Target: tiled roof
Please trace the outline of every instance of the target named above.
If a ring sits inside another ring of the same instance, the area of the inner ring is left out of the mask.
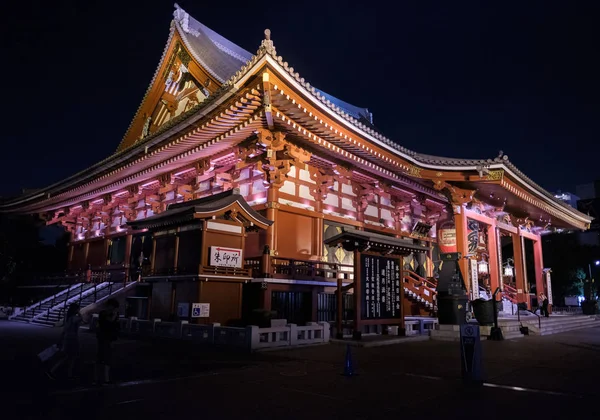
[[[244,209],[250,218],[249,221],[255,221],[264,225],[269,226],[274,222],[264,217],[250,206],[240,194],[238,189],[233,189],[220,193],[198,199],[169,205],[166,211],[156,215],[140,220],[131,221],[126,223],[136,229],[153,228],[187,222],[194,220],[194,213],[218,213],[228,208],[236,202]]]
[[[196,60],[204,66],[208,72],[222,83],[229,80],[244,64],[252,59],[254,55],[209,28],[195,19],[176,4],[174,15],[174,21],[186,45]],[[356,119],[372,124],[372,114],[365,108],[358,107],[341,100],[325,92],[318,90],[321,95]]]

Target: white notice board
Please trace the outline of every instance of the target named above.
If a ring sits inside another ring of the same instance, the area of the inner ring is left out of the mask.
[[[210,315],[210,303],[193,303],[192,306],[192,318],[208,318]]]

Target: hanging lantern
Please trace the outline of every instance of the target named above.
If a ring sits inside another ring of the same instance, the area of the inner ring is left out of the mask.
[[[508,263],[507,264],[504,268],[504,276],[509,277],[513,277],[514,275],[513,267]]]
[[[489,269],[488,264],[487,262],[482,260],[483,261],[479,261],[478,266],[478,270],[479,274],[486,275],[489,273]]]

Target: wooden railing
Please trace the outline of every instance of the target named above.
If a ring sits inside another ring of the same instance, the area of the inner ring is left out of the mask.
[[[204,266],[199,269],[199,274],[227,276],[238,276],[249,277],[251,274],[251,270],[246,268],[226,267],[208,266]]]
[[[435,287],[438,286],[431,280],[429,280],[420,276],[414,272],[409,270],[403,270],[403,284],[413,295],[412,297],[422,302],[430,305],[430,309],[433,310],[435,306],[436,295],[436,291]]]
[[[236,276],[239,277],[250,277],[252,269],[246,268],[228,267],[212,266],[195,266],[193,267],[175,267],[150,270],[147,273],[143,274],[143,278],[179,276],[190,276],[192,277],[200,275]]]
[[[345,283],[352,280],[354,267],[351,265],[340,264],[310,260],[305,260],[277,257],[270,258],[270,270],[265,270],[263,264],[263,257],[245,259],[245,268],[251,270],[253,277],[258,278],[262,277],[266,273],[274,278],[317,281],[336,282],[340,277]]]

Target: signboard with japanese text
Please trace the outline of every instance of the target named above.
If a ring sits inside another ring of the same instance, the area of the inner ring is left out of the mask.
[[[192,306],[192,318],[208,318],[210,315],[210,303],[193,303]]]
[[[242,268],[242,249],[240,249],[214,246],[210,248],[210,266],[229,267]]]
[[[438,225],[437,235],[438,245],[442,254],[457,252],[456,229],[454,223],[448,221],[439,226]]]
[[[472,258],[471,260],[470,258],[471,280],[471,284],[472,300],[475,300],[480,298],[479,294],[478,271],[478,263],[476,258]]]
[[[402,318],[401,301],[401,288],[402,286],[400,260],[395,258],[390,258],[365,254],[361,254],[360,263],[361,272],[360,275],[362,307],[361,314],[361,320],[387,319]]]
[[[552,287],[550,270],[549,272],[546,272],[546,276],[547,294],[548,302],[551,306],[553,304],[552,291]]]

